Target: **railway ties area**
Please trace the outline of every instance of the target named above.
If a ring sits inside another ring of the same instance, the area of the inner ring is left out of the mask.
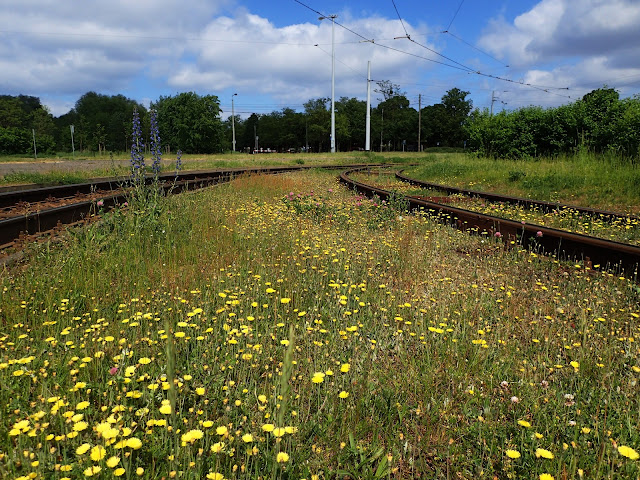
[[[426,197],[405,196],[411,210],[424,212],[462,230],[498,237],[506,247],[517,245],[563,260],[584,262],[585,267],[600,268],[622,273],[638,281],[638,275],[640,268],[640,246],[605,239],[538,225],[533,223],[513,220],[453,206],[445,203],[425,198]],[[377,195],[380,199],[385,200],[396,194],[388,189],[351,178],[365,172],[361,169],[353,169],[343,173],[340,177],[341,181],[361,193],[371,197]],[[408,180],[424,188],[436,188],[441,191],[447,191],[447,187],[418,181],[405,177],[400,179],[404,181]],[[605,214],[611,218],[627,217],[613,212],[604,212],[593,209],[583,209],[584,214],[600,215]],[[524,199],[499,195],[499,201],[517,204]],[[460,189],[452,189],[455,194],[466,193]],[[548,204],[556,209],[564,207],[557,204]],[[539,202],[531,201],[532,206]]]
[[[117,206],[123,206],[127,201],[127,178],[111,178],[80,184],[25,189],[7,190],[0,192],[0,257],[6,256],[9,251],[21,250],[23,244],[59,229],[63,226],[86,221],[101,211],[107,211]],[[210,171],[201,170],[167,174],[161,174],[157,180],[159,186],[166,193],[176,193],[210,186],[227,181],[237,176],[251,174],[275,174],[298,170],[317,168],[326,169],[339,169],[372,166],[368,164],[347,165],[338,165],[251,167],[222,169]],[[150,177],[145,180],[150,183],[154,180]]]

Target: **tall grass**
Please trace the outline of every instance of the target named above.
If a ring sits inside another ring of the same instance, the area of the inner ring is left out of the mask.
[[[560,157],[552,159],[516,160],[477,159],[463,155],[433,155],[423,164],[406,172],[422,179],[469,188],[525,196],[531,198],[639,213],[640,197],[640,171],[635,164],[615,158],[583,153],[579,155]]]
[[[559,478],[636,478],[640,473],[634,453],[640,447],[637,343],[640,291],[627,280],[503,247],[498,240],[475,238],[402,211],[402,205],[387,206],[361,198],[342,188],[329,173],[310,172],[278,176],[241,178],[228,185],[162,199],[152,214],[139,205],[69,234],[62,245],[34,246],[27,264],[2,271],[0,309],[0,478],[110,478],[275,478],[280,479],[379,478],[537,478],[544,473]]]

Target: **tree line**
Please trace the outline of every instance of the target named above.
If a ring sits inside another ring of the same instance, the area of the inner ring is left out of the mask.
[[[287,108],[267,114],[253,114],[244,119],[237,115],[223,119],[218,97],[214,95],[201,96],[192,91],[171,96],[161,97],[149,106],[156,111],[162,146],[165,151],[181,150],[185,153],[217,153],[232,150],[232,129],[235,125],[236,150],[251,152],[255,147],[277,151],[328,151],[330,147],[330,98],[318,98],[307,101],[302,112]],[[132,138],[132,116],[134,109],[138,111],[143,132],[149,132],[149,110],[141,104],[122,95],[111,96],[90,92],[81,96],[69,112],[58,117],[51,115],[36,96],[0,96],[0,154],[33,154],[33,138],[35,133],[37,151],[49,154],[73,150],[88,152],[120,152],[129,150]],[[371,110],[371,150],[417,150],[419,114],[398,86],[388,82],[380,82],[377,91],[381,96],[379,104]],[[471,101],[466,99],[468,93],[455,88],[442,97],[442,103],[426,107],[421,111],[422,145],[462,146],[465,137],[463,125],[472,107]],[[343,97],[336,101],[336,146],[339,151],[363,150],[365,146],[366,102],[353,98]]]
[[[465,131],[468,137],[468,147],[480,155],[498,158],[521,158],[545,156],[572,155],[581,149],[601,154],[611,154],[617,157],[637,160],[640,156],[640,95],[630,98],[620,99],[618,92],[606,86],[588,93],[579,100],[559,107],[545,109],[533,106],[493,115],[487,110],[472,112],[466,123]]]
[[[636,158],[640,155],[640,97],[620,99],[616,90],[604,87],[591,92],[578,101],[555,108],[528,107],[493,115],[487,110],[474,110],[468,92],[453,88],[446,92],[438,103],[416,110],[399,86],[387,81],[378,82],[378,104],[371,109],[371,150],[415,151],[419,148],[440,147],[466,148],[484,156],[516,158],[570,154],[583,147],[599,153],[611,152],[620,156]],[[330,150],[330,98],[318,98],[307,101],[302,112],[287,108],[266,114],[253,114],[244,119],[239,116],[223,118],[218,97],[187,92],[171,96],[162,96],[149,107],[156,112],[162,148],[166,152],[181,150],[185,153],[218,153],[232,150],[232,130],[235,126],[236,150],[250,152],[257,147],[281,152],[290,150],[321,152]],[[35,136],[37,151],[49,154],[72,151],[72,141],[76,151],[119,152],[131,150],[133,109],[138,111],[143,132],[149,132],[150,112],[143,105],[122,95],[111,96],[89,92],[81,96],[69,112],[58,117],[52,116],[37,97],[0,95],[0,154],[33,154]],[[355,98],[341,97],[335,103],[336,145],[338,151],[362,150],[365,146],[366,102]]]

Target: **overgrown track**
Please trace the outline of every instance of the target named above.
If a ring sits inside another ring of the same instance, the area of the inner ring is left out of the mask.
[[[617,219],[631,219],[640,220],[640,218],[630,215],[626,215],[615,212],[585,207],[569,205],[506,195],[465,189],[428,182],[426,182],[408,177],[402,174],[403,169],[395,173],[396,178],[400,180],[422,188],[444,191],[448,194],[457,194],[511,204],[518,205],[528,209],[538,209],[545,212],[551,212],[566,209],[593,216],[599,216],[610,220]]]
[[[13,245],[15,241],[21,237],[49,231],[58,226],[82,221],[97,211],[95,192],[105,193],[98,197],[102,202],[100,209],[105,211],[126,202],[126,178],[114,178],[88,183],[11,191],[0,193],[0,207],[8,218],[0,220],[0,249]],[[158,183],[165,192],[180,192],[213,185],[223,182],[240,175],[253,174],[274,174],[314,168],[331,169],[342,169],[352,167],[368,167],[374,165],[361,164],[357,165],[286,166],[234,168],[210,171],[190,171],[178,174],[163,174],[159,176]],[[36,205],[29,213],[10,214],[16,210],[16,206],[25,204]],[[51,209],[51,204],[60,199],[67,199],[66,204]],[[91,200],[79,200],[82,195],[86,197],[93,195]],[[145,180],[149,183],[153,181],[150,177]]]
[[[507,247],[513,243],[551,255],[559,259],[584,261],[586,265],[598,265],[606,269],[623,272],[627,275],[637,279],[640,265],[640,247],[545,227],[533,224],[514,221],[412,197],[406,196],[410,209],[423,211],[432,216],[436,216],[462,230],[501,237]],[[340,180],[350,187],[368,196],[378,196],[385,201],[392,192],[351,179],[349,175],[360,170],[356,168],[343,172],[340,176]]]

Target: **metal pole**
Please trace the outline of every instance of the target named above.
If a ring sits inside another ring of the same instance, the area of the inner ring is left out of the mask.
[[[232,101],[232,152],[233,154],[236,150],[236,146],[235,129],[235,123],[234,102],[234,96],[237,96],[237,93],[233,93],[231,101]]]
[[[419,116],[418,121],[419,119],[418,132],[418,152],[422,152],[421,145],[421,94],[419,94],[419,107],[418,112]]]
[[[332,67],[331,104],[331,153],[336,153],[335,122],[335,52],[334,29],[336,15],[330,16],[332,23]]]
[[[383,135],[384,117],[384,109],[382,108],[381,116],[382,120],[381,124],[381,128],[380,147],[380,152],[382,152],[383,146]]]
[[[70,125],[71,136],[72,146],[72,150],[73,158],[75,158],[75,154],[74,137],[74,125]]]
[[[331,19],[332,23],[332,73],[331,96],[331,136],[330,141],[331,149],[331,153],[335,153],[336,150],[335,145],[336,145],[335,140],[335,39],[334,34],[335,18],[338,16],[334,14],[335,15],[323,16],[319,17],[320,22],[321,21],[327,18]]]
[[[36,139],[35,136],[35,129],[32,129],[33,140],[34,152],[34,158],[37,159]]]
[[[365,151],[370,151],[370,120],[371,122],[370,113],[370,96],[371,74],[371,63],[372,62],[368,61],[368,69],[367,92],[367,100],[366,109],[367,107],[366,116],[366,134],[365,147]]]

